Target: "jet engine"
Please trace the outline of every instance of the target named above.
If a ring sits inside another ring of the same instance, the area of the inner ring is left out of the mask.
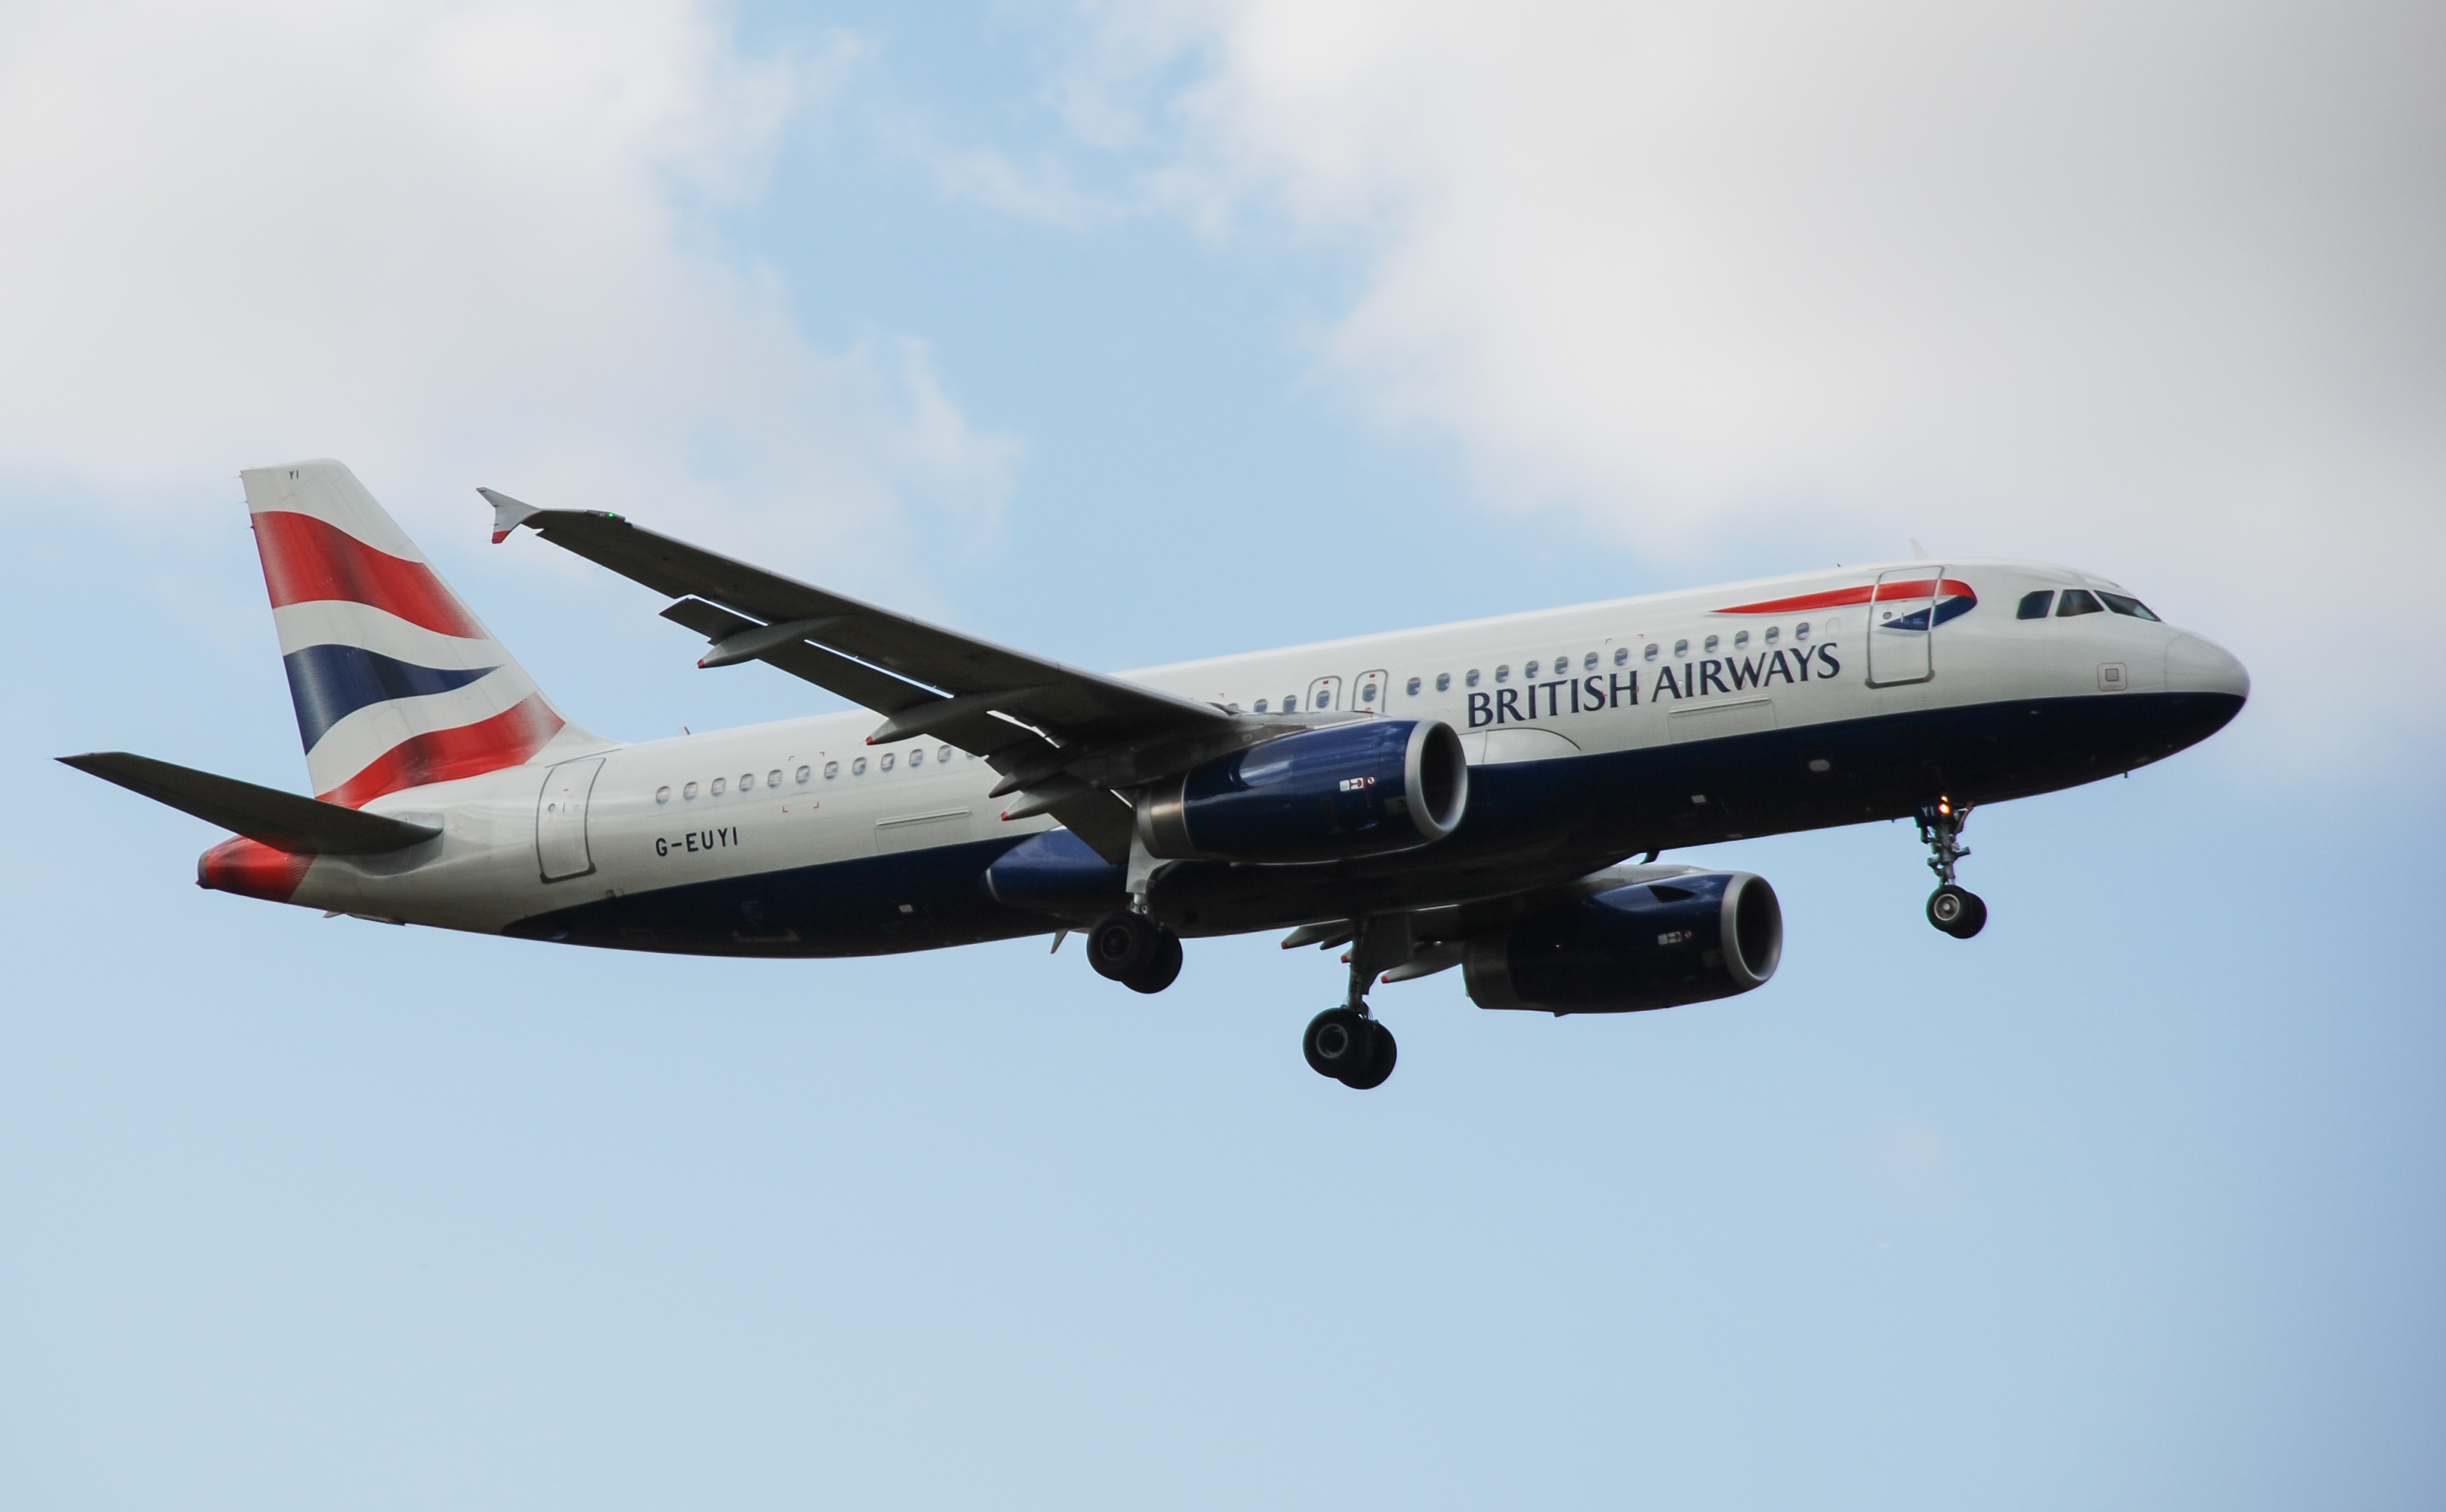
[[[1158,858],[1269,862],[1328,860],[1409,849],[1441,839],[1460,823],[1468,798],[1468,768],[1458,734],[1441,720],[1376,720],[1304,729],[1209,761],[1161,784],[1138,803],[1137,831],[1150,853]]]
[[[1693,873],[1619,885],[1530,915],[1501,930],[1469,938],[1463,958],[1467,992],[1479,1007],[1569,1012],[1617,1012],[1668,1008],[1739,994],[1764,984],[1776,971],[1783,939],[1779,904],[1769,883],[1752,873]]]

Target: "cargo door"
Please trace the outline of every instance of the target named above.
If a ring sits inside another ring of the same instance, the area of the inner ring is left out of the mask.
[[[1873,688],[1926,682],[1932,677],[1932,630],[1938,595],[1945,576],[1941,565],[1925,563],[1879,574],[1870,607],[1867,634],[1868,684]]]
[[[590,874],[593,869],[587,838],[587,813],[592,789],[605,758],[597,757],[559,764],[548,770],[539,798],[536,815],[536,848],[541,877],[548,882]]]

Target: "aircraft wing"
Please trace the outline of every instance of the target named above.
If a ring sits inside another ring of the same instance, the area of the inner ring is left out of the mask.
[[[522,523],[558,545],[675,599],[663,614],[713,641],[701,667],[761,659],[886,716],[870,744],[929,735],[986,758],[1006,779],[996,792],[1022,791],[1010,814],[1050,812],[1116,863],[1128,856],[1131,818],[1127,803],[1109,789],[1173,765],[1165,754],[1228,748],[1258,737],[1250,722],[1224,709],[1020,652],[755,567],[642,528],[606,512],[538,509],[488,489],[478,490],[495,507],[497,542]]]

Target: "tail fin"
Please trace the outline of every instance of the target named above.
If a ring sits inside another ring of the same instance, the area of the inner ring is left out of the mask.
[[[314,792],[325,801],[356,807],[386,793],[524,764],[560,734],[593,740],[562,718],[525,672],[423,559],[422,554],[344,464],[322,460],[241,473]]]

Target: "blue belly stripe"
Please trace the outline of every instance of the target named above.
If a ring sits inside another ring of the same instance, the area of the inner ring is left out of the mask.
[[[444,670],[412,664],[357,647],[326,643],[301,649],[283,657],[299,728],[306,749],[310,752],[330,728],[352,712],[377,703],[448,691],[470,684],[498,669]]]

